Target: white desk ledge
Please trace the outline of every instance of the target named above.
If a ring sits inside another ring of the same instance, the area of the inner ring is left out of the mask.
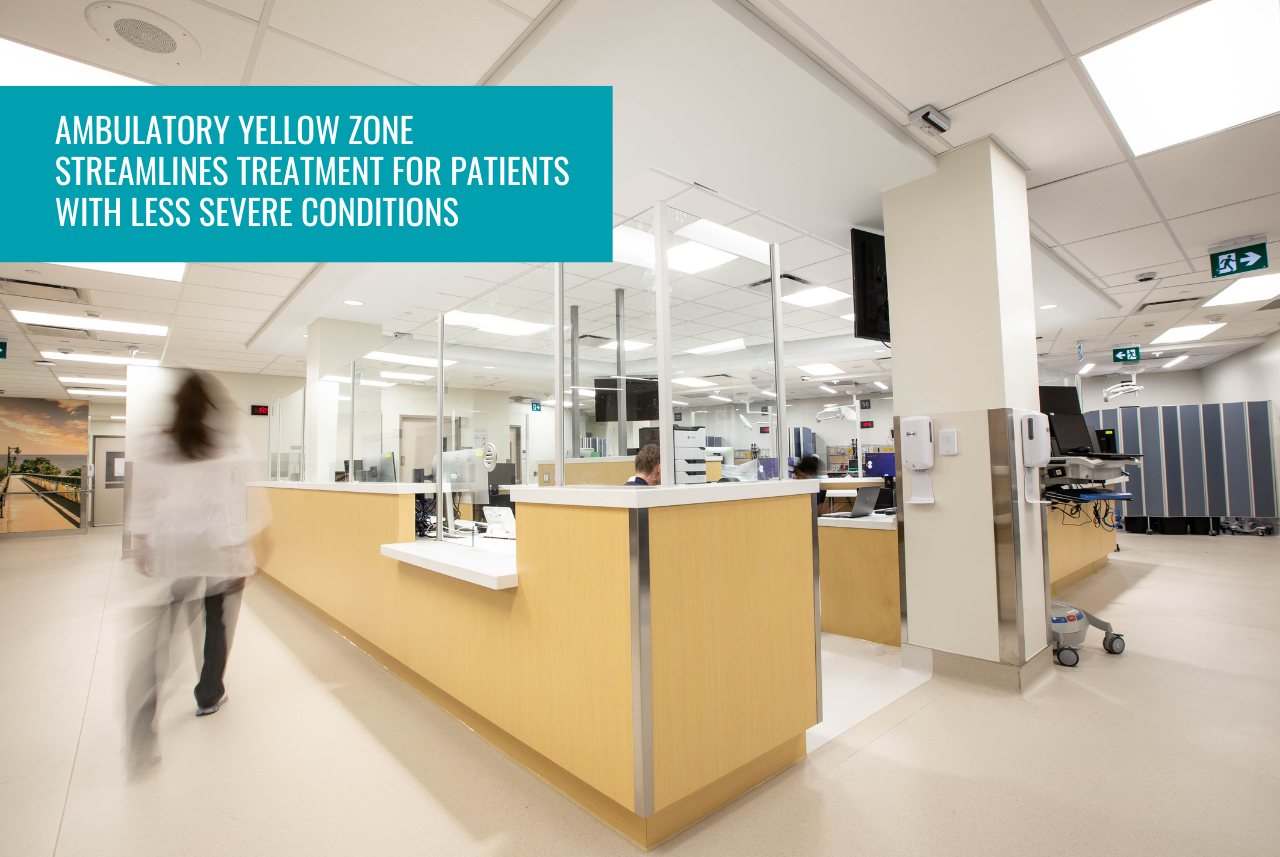
[[[818,526],[823,527],[866,529],[895,530],[897,526],[896,515],[889,515],[874,513],[867,516],[856,518],[818,517]]]
[[[512,486],[511,498],[514,503],[521,503],[637,509],[810,494],[817,493],[820,487],[817,480],[783,480],[696,484],[672,486]]]
[[[434,493],[436,483],[370,482],[303,482],[281,481],[257,481],[248,483],[248,487],[277,488],[282,489],[326,491],[344,493],[389,494],[399,495],[403,494]]]
[[[478,539],[473,548],[469,541],[462,543],[448,541],[418,540],[414,542],[385,544],[380,547],[381,555],[486,588],[496,590],[517,588],[518,582],[515,540]]]

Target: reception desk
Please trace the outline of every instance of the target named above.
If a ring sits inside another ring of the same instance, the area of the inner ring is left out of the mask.
[[[648,848],[684,829],[805,755],[805,731],[817,723],[822,711],[814,482],[785,481],[653,488],[514,486],[518,541],[437,542],[413,539],[414,494],[422,485],[253,483],[250,502],[270,507],[273,552],[262,571],[267,578],[471,728],[641,847]],[[762,533],[759,539],[723,538],[724,532]]]
[[[902,646],[897,524],[895,515],[874,514],[859,518],[819,517],[818,523],[821,569],[822,631],[863,639],[895,647]]]
[[[634,456],[626,457],[602,457],[567,459],[565,463],[565,486],[581,485],[620,486],[635,475]],[[554,461],[540,461],[537,466],[538,484],[543,487],[554,485]],[[721,477],[722,462],[718,461],[707,461],[706,466],[707,483],[716,483]]]

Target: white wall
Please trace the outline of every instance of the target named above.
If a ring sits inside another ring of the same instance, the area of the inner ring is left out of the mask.
[[[1202,380],[1201,369],[1138,374],[1137,384],[1145,388],[1139,393],[1122,395],[1109,403],[1103,402],[1103,390],[1129,378],[1109,377],[1083,377],[1081,387],[1082,410],[1086,412],[1104,408],[1198,404],[1215,400],[1205,399]]]
[[[297,377],[221,372],[211,372],[214,376],[226,386],[240,413],[240,428],[248,440],[256,462],[261,464],[260,479],[266,479],[268,454],[268,425],[272,418],[265,416],[249,416],[249,405],[268,405],[274,410],[277,402],[303,388],[304,378]]]

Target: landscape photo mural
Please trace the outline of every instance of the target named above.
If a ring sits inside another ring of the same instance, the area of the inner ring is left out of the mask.
[[[88,478],[81,480],[87,469],[88,445],[88,403],[53,399],[0,397],[0,446],[4,446],[4,456],[0,460],[0,533],[11,533],[78,529],[81,525],[82,508],[87,505]]]

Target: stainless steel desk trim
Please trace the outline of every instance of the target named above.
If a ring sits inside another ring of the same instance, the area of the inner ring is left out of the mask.
[[[635,814],[645,819],[654,813],[654,802],[651,631],[649,526],[649,509],[628,509],[629,528],[632,688],[634,805]]]

